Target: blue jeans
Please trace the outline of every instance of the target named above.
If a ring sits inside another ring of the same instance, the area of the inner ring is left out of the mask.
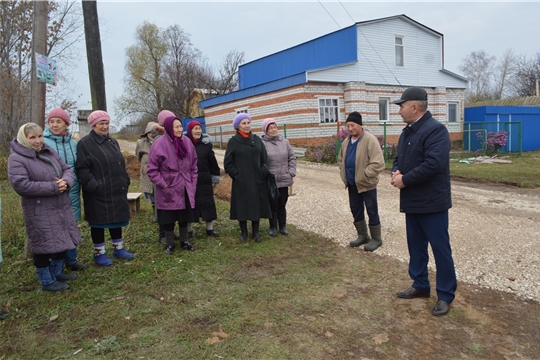
[[[435,259],[436,269],[436,287],[438,299],[451,303],[455,297],[455,291],[457,287],[457,283],[448,230],[449,220],[447,211],[423,214],[414,214],[406,213],[406,224],[407,240],[410,258],[409,267],[409,274],[413,282],[412,287],[420,291],[430,292],[430,285],[428,277],[428,264],[429,260],[428,243],[431,244],[432,251]]]
[[[77,263],[77,249],[76,247],[74,248],[66,251],[66,256],[65,260],[67,266],[72,265]]]

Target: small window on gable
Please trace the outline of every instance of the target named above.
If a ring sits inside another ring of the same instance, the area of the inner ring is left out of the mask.
[[[395,38],[395,65],[399,67],[404,67],[404,50],[403,37],[397,36]]]
[[[339,106],[337,98],[319,98],[319,111],[320,123],[328,123],[337,122],[339,119]]]
[[[458,102],[449,102],[448,105],[448,114],[447,114],[449,123],[450,122],[457,122],[458,120]]]
[[[390,99],[388,98],[379,98],[379,120],[382,121],[388,121],[389,119],[389,105]]]
[[[246,108],[247,109],[236,110],[236,114],[244,113],[248,113],[248,109]]]

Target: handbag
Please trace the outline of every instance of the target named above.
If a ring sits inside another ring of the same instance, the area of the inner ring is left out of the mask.
[[[266,179],[268,196],[271,201],[273,201],[277,200],[280,196],[280,194],[277,187],[275,177],[274,175],[270,173],[267,177]]]

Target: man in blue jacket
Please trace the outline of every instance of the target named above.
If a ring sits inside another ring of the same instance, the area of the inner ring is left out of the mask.
[[[414,283],[408,290],[397,292],[398,297],[408,299],[430,297],[430,285],[428,277],[428,243],[431,244],[436,266],[436,286],[438,301],[431,314],[438,316],[448,314],[450,303],[454,300],[457,283],[448,230],[449,219],[448,212],[452,205],[451,201],[449,153],[451,147],[449,134],[445,126],[435,119],[427,109],[427,91],[418,87],[413,87],[404,91],[400,99],[394,101],[400,108],[399,113],[407,125],[403,130],[398,143],[398,152],[393,163],[391,184],[400,189],[400,211],[405,213],[407,240],[410,258],[409,274]]]

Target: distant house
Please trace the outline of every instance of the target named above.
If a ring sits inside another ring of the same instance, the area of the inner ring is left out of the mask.
[[[477,137],[477,133],[482,131],[486,134],[489,132],[498,132],[504,130],[508,133],[507,145],[500,150],[506,152],[516,152],[536,150],[540,150],[540,111],[540,97],[536,96],[529,97],[495,100],[489,100],[468,104],[465,109],[464,120],[464,149],[474,151],[480,148],[480,143]]]
[[[199,105],[204,109],[208,134],[220,133],[224,141],[234,134],[231,123],[236,114],[242,112],[249,113],[253,121],[252,127],[255,132],[261,132],[261,122],[268,117],[277,118],[279,125],[287,125],[287,137],[293,145],[303,146],[315,144],[336,133],[337,122],[344,123],[349,112],[358,111],[363,115],[365,126],[374,134],[381,135],[386,131],[388,143],[396,143],[403,126],[398,107],[390,102],[399,97],[404,89],[411,86],[420,86],[426,89],[429,95],[429,109],[436,118],[447,126],[453,140],[463,139],[462,129],[465,92],[468,86],[468,80],[444,69],[443,35],[403,15],[360,22],[348,27],[239,66],[239,90],[201,101]]]

